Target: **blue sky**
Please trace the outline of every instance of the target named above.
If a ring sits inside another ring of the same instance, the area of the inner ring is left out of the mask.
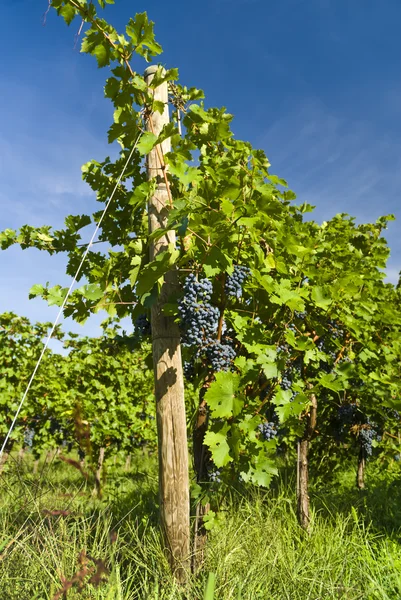
[[[399,220],[391,224],[386,236],[392,249],[387,276],[395,282],[401,266],[401,134],[401,3],[397,0],[245,0],[166,1],[120,0],[107,8],[106,17],[120,29],[132,14],[145,10],[156,23],[156,37],[165,50],[161,60],[168,67],[179,67],[181,83],[205,89],[208,105],[224,105],[235,115],[234,134],[265,150],[272,164],[271,171],[285,178],[300,200],[316,205],[315,218],[320,221],[344,211],[362,221],[372,221],[382,214],[395,213]],[[44,28],[41,21],[48,0],[1,0],[3,48],[8,48],[0,66],[0,228],[16,228],[24,224],[61,226],[65,215],[92,211],[96,204],[91,192],[81,180],[81,164],[92,158],[101,159],[112,151],[105,141],[112,114],[111,105],[101,96],[106,71],[97,69],[95,61],[73,49],[78,22],[69,28],[51,12]],[[2,285],[0,311],[11,310],[37,320],[53,320],[58,310],[38,299],[28,300],[28,289],[35,283],[67,284],[64,257],[51,257],[34,250],[22,251],[14,247],[0,254]],[[68,321],[65,328],[83,333],[98,334],[101,317],[97,315],[83,327]],[[137,60],[136,70],[145,67]]]

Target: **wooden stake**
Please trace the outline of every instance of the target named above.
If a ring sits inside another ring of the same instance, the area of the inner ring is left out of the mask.
[[[131,455],[127,455],[125,463],[125,471],[128,472],[130,470],[131,466]]]
[[[9,453],[5,452],[3,452],[3,453],[0,457],[0,474],[1,474],[7,461],[9,457]]]
[[[101,447],[99,451],[97,467],[95,475],[95,483],[94,488],[92,493],[100,498],[102,494],[103,472],[103,466],[105,454],[105,447]]]
[[[190,563],[189,480],[187,434],[184,395],[184,387],[180,341],[180,331],[173,317],[167,317],[162,312],[163,306],[178,288],[177,271],[171,270],[164,278],[157,302],[151,307],[152,346],[155,382],[156,407],[158,438],[160,514],[169,562],[178,581],[185,582],[189,573]],[[147,157],[147,170],[149,179],[156,179],[157,185],[156,191],[149,203],[149,227],[150,233],[166,225],[170,195],[166,185],[164,156],[170,149],[170,140],[168,139],[152,150]],[[163,114],[157,112],[151,113],[146,123],[147,130],[158,135],[169,120],[167,81],[154,90],[150,89],[155,99],[164,103],[165,108]],[[149,246],[151,262],[171,244],[175,247],[175,231],[170,231]],[[152,65],[144,73],[145,80],[149,86],[158,68]]]
[[[317,399],[315,393],[310,393],[311,405],[306,420],[305,431],[303,436],[298,445],[297,476],[298,482],[297,507],[298,519],[302,528],[309,532],[310,518],[310,501],[308,492],[309,466],[308,455],[310,442],[313,437],[315,431],[317,418]],[[312,388],[312,384],[307,384],[307,388]]]
[[[358,465],[356,482],[358,490],[359,489],[364,489],[365,487],[364,476],[365,472],[366,460],[366,455],[363,448],[361,443],[360,450],[358,460]]]

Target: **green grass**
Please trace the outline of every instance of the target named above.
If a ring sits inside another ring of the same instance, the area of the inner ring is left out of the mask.
[[[354,490],[351,478],[311,493],[314,507],[311,534],[307,536],[297,525],[291,484],[286,488],[281,482],[269,493],[255,492],[246,495],[227,489],[218,521],[209,537],[204,571],[191,579],[186,589],[179,589],[171,577],[163,551],[157,520],[157,478],[154,458],[137,457],[128,473],[121,465],[108,473],[104,496],[99,500],[92,495],[93,484],[84,480],[78,471],[57,459],[48,465],[42,462],[36,475],[32,470],[32,461],[10,459],[0,480],[0,598],[6,600],[51,600],[62,587],[62,579],[71,580],[85,565],[93,570],[84,578],[81,591],[76,584],[66,594],[66,599],[127,600],[135,599],[254,600],[343,600],[397,599],[401,598],[401,550],[398,527],[401,507],[400,484],[376,475],[367,491],[361,494]],[[103,582],[97,587],[87,581],[97,568],[91,559],[82,559],[82,550],[108,568]]]

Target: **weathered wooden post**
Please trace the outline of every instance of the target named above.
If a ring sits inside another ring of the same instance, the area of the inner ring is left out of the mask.
[[[309,531],[310,519],[310,502],[308,490],[309,480],[309,463],[308,456],[310,443],[314,435],[316,426],[317,416],[317,399],[315,393],[310,393],[311,403],[306,420],[304,435],[298,443],[297,474],[297,510],[299,523],[303,529]],[[312,388],[312,384],[307,384],[308,389]]]
[[[165,316],[161,310],[178,285],[177,271],[172,270],[165,275],[158,301],[151,309],[152,344],[157,417],[159,467],[160,517],[170,564],[178,580],[185,581],[190,568],[189,478],[188,465],[188,451],[183,378],[179,328],[172,317]],[[164,226],[167,220],[169,201],[169,191],[166,185],[164,155],[171,147],[169,138],[151,151],[147,158],[148,179],[156,179],[157,184],[155,193],[149,203],[149,227],[150,233]],[[164,125],[169,122],[168,94],[167,81],[154,89],[149,88],[155,100],[164,102],[164,113],[152,112],[146,119],[146,129],[158,136]],[[150,260],[152,261],[171,244],[175,247],[175,231],[170,231],[150,245]],[[159,67],[151,66],[144,73],[146,84],[150,85]]]

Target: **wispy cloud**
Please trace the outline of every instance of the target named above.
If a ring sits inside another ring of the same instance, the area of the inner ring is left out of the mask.
[[[65,215],[75,212],[90,211],[95,205],[93,193],[81,178],[81,165],[92,158],[101,159],[115,150],[106,144],[105,137],[97,136],[91,127],[91,99],[86,103],[84,112],[64,113],[56,103],[49,111],[49,99],[43,100],[43,91],[40,86],[18,83],[11,80],[1,82],[4,93],[0,99],[0,109],[4,102],[8,117],[2,125],[0,140],[0,178],[2,182],[0,193],[0,227],[7,222],[7,226],[15,227],[28,222],[33,225],[45,224],[47,219],[50,224],[59,225]],[[74,71],[71,67],[66,70],[66,83],[70,80],[74,81]]]
[[[270,126],[258,141],[258,145],[264,147],[272,164],[272,171],[288,180],[290,188],[296,192],[299,200],[308,202],[316,206],[315,217],[319,220],[328,219],[338,213],[344,212],[353,215],[361,222],[375,221],[382,214],[394,213],[398,221],[390,224],[386,234],[391,250],[388,275],[393,280],[398,280],[398,272],[401,267],[401,238],[399,234],[401,218],[401,141],[399,137],[381,133],[373,124],[362,120],[350,120],[332,113],[317,98],[303,101],[298,108]]]
[[[42,101],[40,90],[34,87],[9,82],[6,93],[15,94],[16,101],[7,103],[9,121],[3,125],[0,140],[0,231],[6,227],[17,228],[24,224],[38,226],[46,224],[60,227],[66,215],[83,212],[90,214],[99,207],[91,190],[82,180],[81,165],[92,158],[101,159],[116,152],[106,142],[91,131],[86,115],[65,114],[56,107],[47,115],[48,105]],[[3,292],[0,296],[0,312],[12,310],[33,320],[53,321],[58,311],[58,307],[50,307],[40,299],[28,300],[30,286],[37,283],[69,286],[71,278],[65,274],[67,257],[60,255],[50,256],[34,249],[24,250],[14,246],[0,254],[0,271],[3,282]],[[65,329],[89,335],[100,335],[100,322],[107,316],[105,312],[93,316],[83,327],[68,318],[64,326]],[[21,113],[26,116],[19,127],[14,127]],[[25,111],[28,104],[35,118],[28,118]],[[84,231],[84,239],[89,238],[92,231],[86,236]],[[4,99],[0,98],[0,108]]]
[[[300,108],[272,125],[259,140],[259,145],[266,147],[274,172],[279,170],[281,176],[285,177],[301,198],[317,204],[318,214],[329,216],[336,212],[349,212],[363,219],[375,218],[383,213],[383,199],[386,199],[386,212],[392,210],[401,217],[401,140],[387,135],[377,135],[371,124],[363,121],[352,122],[332,114],[318,101],[310,101],[302,104]]]

